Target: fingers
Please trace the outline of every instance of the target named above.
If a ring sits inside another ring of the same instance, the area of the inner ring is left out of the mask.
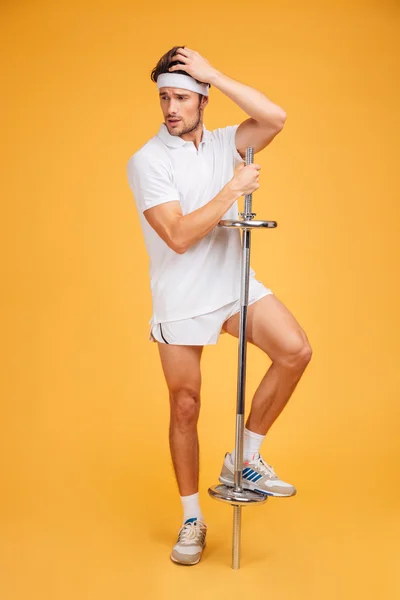
[[[169,66],[169,70],[177,69],[178,70],[183,67],[184,68],[186,68],[190,65],[183,61],[183,59],[186,57],[178,57],[178,59],[177,60],[181,63],[170,67]],[[175,62],[174,60],[173,62]]]
[[[190,51],[187,50],[189,49],[184,48],[186,49],[180,49],[176,51],[171,60],[182,60],[182,58],[187,59],[188,59],[190,55]]]
[[[177,53],[172,57],[171,62],[172,62],[177,60],[182,61],[188,60],[189,58],[188,56],[181,53]]]
[[[181,65],[175,65],[171,67],[169,67],[169,71],[177,70],[181,70],[186,71],[188,65],[184,64],[179,64]]]
[[[261,166],[262,165],[251,163],[253,164],[247,165],[246,165],[243,163],[239,163],[235,170],[237,172],[242,170],[245,168],[255,171],[257,178],[256,180],[258,181],[258,178],[260,174]]]
[[[184,55],[187,56],[190,54],[191,50],[189,48],[185,47],[180,47],[178,51],[177,49],[176,55],[177,54],[179,53]]]
[[[176,51],[171,60],[171,62],[174,60],[181,60],[185,59],[188,60],[193,55],[198,55],[199,57],[199,53],[190,49],[186,47],[184,47]]]
[[[183,53],[178,52],[172,57],[171,62],[179,61],[184,64],[182,64],[174,65],[168,68],[169,71],[178,70],[186,70],[186,69],[189,65],[188,63],[189,57],[183,54]]]

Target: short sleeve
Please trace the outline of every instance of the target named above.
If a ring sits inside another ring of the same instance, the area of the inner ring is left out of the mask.
[[[226,132],[227,139],[227,143],[232,153],[235,168],[240,164],[246,162],[241,156],[237,150],[236,146],[235,141],[236,132],[240,124],[234,125],[228,126],[224,128]]]
[[[179,201],[179,193],[172,181],[172,178],[167,166],[158,160],[152,160],[148,157],[137,155],[133,155],[129,160],[127,166],[127,173],[129,185],[133,193],[139,211],[143,213],[145,210],[170,201]]]

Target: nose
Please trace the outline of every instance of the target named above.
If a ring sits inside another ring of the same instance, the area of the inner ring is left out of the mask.
[[[178,107],[178,103],[173,100],[170,100],[169,104],[168,102],[167,114],[170,116],[176,116]]]

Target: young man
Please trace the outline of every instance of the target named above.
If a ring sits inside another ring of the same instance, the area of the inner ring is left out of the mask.
[[[241,236],[239,230],[216,227],[220,219],[238,219],[238,198],[258,190],[260,166],[256,164],[244,166],[245,147],[252,146],[257,153],[267,146],[284,125],[286,113],[260,92],[230,78],[212,66],[197,51],[178,45],[162,56],[150,76],[157,85],[164,121],[155,135],[129,159],[127,170],[130,187],[134,195],[149,256],[153,308],[149,339],[157,342],[170,400],[170,449],[183,507],[183,522],[171,555],[173,562],[189,565],[198,563],[205,545],[207,527],[200,507],[198,494],[199,450],[197,423],[199,415],[201,378],[200,361],[204,345],[216,344],[221,332],[239,337]],[[260,455],[260,446],[266,434],[285,406],[311,358],[312,352],[306,334],[289,311],[268,288],[255,279],[255,271],[250,269],[247,339],[268,355],[272,361],[254,396],[245,429],[244,444],[245,470],[252,475],[242,481],[245,488],[260,490],[271,496],[293,496],[296,492],[294,486],[279,479],[272,467]],[[241,124],[208,131],[202,123],[211,84],[232,99],[250,117]],[[225,455],[219,481],[234,485],[234,452]]]

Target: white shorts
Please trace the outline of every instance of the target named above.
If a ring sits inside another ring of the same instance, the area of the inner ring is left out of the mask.
[[[240,298],[214,311],[187,319],[156,324],[150,328],[149,339],[150,341],[176,345],[213,345],[217,344],[220,334],[226,333],[222,328],[225,321],[234,314],[241,311]],[[268,294],[274,293],[253,277],[249,282],[249,294],[248,305],[252,304]]]

